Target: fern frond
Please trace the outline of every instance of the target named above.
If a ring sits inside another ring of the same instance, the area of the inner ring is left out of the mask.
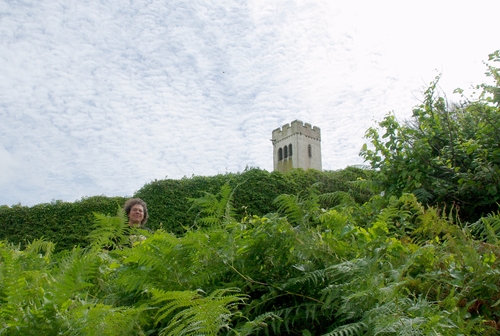
[[[188,199],[192,204],[188,211],[192,211],[193,209],[200,208],[200,213],[208,214],[209,215],[213,215],[217,213],[217,207],[216,205],[218,201],[216,195],[206,192],[204,192],[204,196],[197,198],[188,198]]]
[[[146,286],[152,287],[159,286],[168,286],[168,284],[176,281],[175,268],[175,263],[181,261],[182,246],[179,239],[172,235],[161,231],[157,231],[141,244],[115,253],[123,257],[123,267],[117,269],[116,282],[125,292],[129,293],[143,291]]]
[[[230,187],[229,183],[226,182],[221,188],[218,194],[216,195],[206,192],[205,195],[199,198],[189,198],[188,200],[193,203],[189,210],[196,208],[200,209],[194,224],[198,222],[206,226],[218,226],[227,223],[234,219],[235,214],[235,210],[233,206],[233,196],[236,189],[239,185],[234,188],[234,189]]]
[[[339,205],[344,206],[353,206],[357,205],[353,197],[348,192],[340,191],[334,191],[336,192],[327,193],[319,195],[319,199],[324,202],[330,205],[331,206]]]
[[[261,330],[268,330],[269,324],[275,321],[281,322],[283,320],[279,316],[272,312],[268,312],[257,316],[250,321],[248,321],[242,326],[231,331],[229,334],[230,335],[234,334],[238,336],[246,336],[255,335]]]
[[[360,322],[345,324],[336,328],[330,332],[322,335],[323,336],[348,336],[361,335],[366,331],[367,327],[365,323],[360,321]]]
[[[235,188],[231,188],[228,183],[225,183],[221,188],[221,206],[223,206],[223,211],[224,209],[223,215],[224,221],[231,221],[235,216],[235,210],[233,206],[233,202],[234,194],[235,190],[240,186],[238,184]]]
[[[43,258],[47,263],[50,262],[55,248],[55,244],[51,242],[46,241],[42,238],[40,239],[36,239],[27,245],[25,249],[25,252],[29,254],[39,254],[43,253]]]
[[[37,330],[44,334],[49,331],[56,322],[52,321],[46,321],[42,311],[47,302],[45,295],[45,289],[51,280],[50,273],[50,263],[47,259],[53,245],[40,240],[33,242],[32,247],[28,246],[28,251],[22,250],[17,246],[0,242],[0,323],[1,329],[0,334],[13,335],[35,335]],[[37,253],[45,250],[45,255]]]
[[[473,234],[477,237],[488,243],[498,245],[500,238],[500,212],[494,214],[489,214],[485,217],[480,218],[478,221],[469,226],[471,230]]]
[[[414,190],[413,191],[414,196],[415,195],[419,202],[426,204],[428,204],[434,197],[434,195],[433,195],[424,188],[419,188]]]
[[[13,248],[13,246],[2,243],[0,251],[0,289],[0,315],[10,315],[15,316],[19,306],[21,306],[25,299],[28,293],[27,286],[27,282],[23,273],[23,268],[20,260],[23,252],[17,248]]]
[[[271,329],[274,334],[279,335],[285,333],[291,334],[296,325],[302,325],[316,322],[320,316],[325,316],[319,304],[307,302],[308,303],[301,303],[274,310],[267,312],[273,314],[274,318],[267,321],[265,327],[263,325],[263,328],[267,334]]]
[[[97,249],[107,248],[116,249],[130,245],[130,228],[126,219],[125,211],[121,208],[118,208],[117,215],[113,217],[97,213],[94,213],[95,220],[93,231],[88,236],[92,246]]]
[[[140,326],[145,324],[145,320],[142,314],[147,308],[143,306],[139,307],[116,307],[100,304],[83,305],[70,311],[66,323],[66,330],[62,330],[62,333],[70,335],[104,336],[127,335],[146,335]]]
[[[375,306],[366,312],[363,319],[367,324],[369,329],[373,335],[384,335],[388,334],[403,335],[428,335],[431,330],[434,335],[448,334],[453,335],[460,334],[456,326],[449,318],[449,313],[440,311],[437,306],[422,298],[412,299],[405,297],[400,297]]]
[[[280,288],[285,289],[290,289],[294,288],[295,289],[299,288],[303,286],[311,288],[319,288],[320,284],[325,283],[329,278],[330,267],[326,269],[320,269],[305,273],[303,276],[291,278],[289,279],[280,286]]]
[[[348,224],[348,222],[351,217],[350,210],[345,208],[338,211],[334,209],[327,211],[323,213],[318,216],[320,222],[324,228],[329,230],[335,234],[336,236],[340,236],[342,231]]]
[[[290,223],[297,225],[304,224],[306,214],[302,206],[302,201],[299,196],[294,195],[282,194],[277,197],[274,201],[278,207],[278,211],[284,213],[287,217]]]
[[[76,246],[73,250],[62,253],[58,262],[57,267],[52,271],[53,281],[51,284],[50,292],[52,293],[54,301],[60,303],[76,297],[86,297],[88,288],[94,286],[93,280],[98,270],[101,260],[96,253],[86,253],[86,251]]]
[[[352,181],[347,181],[346,184],[355,188],[362,190],[372,191],[376,191],[379,190],[380,184],[379,182],[371,179],[365,179],[358,177],[356,180]]]
[[[231,317],[237,309],[237,306],[244,303],[245,295],[237,293],[238,289],[225,289],[217,290],[205,297],[202,296],[200,291],[183,291],[167,292],[155,289],[151,289],[154,305],[161,305],[156,316],[156,324],[163,323],[167,325],[160,331],[160,335],[217,335],[220,330],[224,328],[229,328],[228,324]]]

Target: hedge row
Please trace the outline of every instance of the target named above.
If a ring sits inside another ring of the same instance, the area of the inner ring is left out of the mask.
[[[320,182],[318,188],[321,193],[349,190],[349,181],[368,177],[370,171],[352,167],[337,171],[295,170],[287,173],[271,172],[255,168],[248,169],[241,173],[230,173],[211,176],[193,176],[189,178],[156,180],[145,185],[135,193],[134,197],[140,197],[148,204],[149,216],[148,227],[155,229],[162,228],[177,235],[183,233],[187,227],[192,225],[197,214],[196,210],[189,210],[191,206],[189,199],[203,196],[205,192],[217,194],[224,183],[228,183],[235,189],[233,204],[238,215],[256,215],[260,216],[276,211],[273,201],[279,194],[299,194],[315,183]],[[94,221],[93,212],[114,215],[127,199],[122,197],[93,196],[72,203],[59,201],[27,207],[26,206],[0,207],[0,239],[22,244],[37,238],[43,237],[47,240],[57,243],[57,250],[69,249],[75,245],[84,245]],[[353,195],[359,203],[366,201],[370,195],[359,193]]]
[[[71,248],[75,245],[79,245],[86,244],[85,237],[90,233],[94,219],[93,212],[114,215],[117,213],[117,209],[124,204],[126,198],[120,197],[92,196],[73,202],[54,201],[50,203],[39,204],[32,207],[22,206],[18,205],[10,207],[4,206],[0,207],[0,240],[7,240],[14,243],[23,245],[26,243],[42,237],[57,244],[57,250],[61,250]]]
[[[224,183],[228,183],[235,189],[233,203],[237,215],[255,215],[260,216],[277,211],[273,199],[282,194],[299,194],[314,184],[319,182],[318,187],[320,193],[324,193],[336,191],[348,191],[350,187],[347,182],[362,178],[367,178],[370,172],[359,168],[349,167],[343,170],[333,171],[322,171],[297,169],[287,173],[270,172],[256,168],[247,169],[242,173],[228,173],[209,177],[199,176],[177,180],[168,179],[162,180],[156,180],[143,186],[135,195],[145,201],[148,205],[149,217],[148,226],[153,229],[162,228],[176,234],[184,232],[184,228],[193,225],[197,213],[196,209],[190,211],[191,203],[188,199],[202,197],[205,192],[217,194]],[[358,202],[364,202],[372,195],[353,194]]]

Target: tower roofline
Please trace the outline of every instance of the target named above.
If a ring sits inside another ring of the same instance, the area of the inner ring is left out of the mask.
[[[281,127],[277,128],[272,131],[272,138],[275,139],[282,136],[287,136],[298,133],[304,134],[313,138],[321,139],[320,128],[316,126],[313,126],[309,123],[305,123],[300,120],[295,120],[290,123],[285,124]]]

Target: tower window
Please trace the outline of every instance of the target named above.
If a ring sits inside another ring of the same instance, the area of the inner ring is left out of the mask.
[[[308,155],[310,159],[312,156],[312,146],[310,145],[308,145]]]
[[[286,159],[288,156],[288,146],[285,145],[284,148],[284,158]]]
[[[279,148],[278,153],[278,159],[279,161],[283,160],[283,152],[282,148]]]
[[[292,144],[289,144],[288,148],[290,149],[288,151],[289,153],[288,152],[289,156],[292,156]]]

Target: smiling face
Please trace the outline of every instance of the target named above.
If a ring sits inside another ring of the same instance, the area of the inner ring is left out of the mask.
[[[144,218],[144,210],[143,206],[139,204],[136,204],[132,206],[132,207],[129,214],[129,225],[141,225],[141,223]]]
[[[131,198],[125,202],[123,209],[128,217],[129,221],[129,225],[134,226],[141,226],[145,225],[148,219],[148,211],[146,203],[142,199],[138,198]]]

